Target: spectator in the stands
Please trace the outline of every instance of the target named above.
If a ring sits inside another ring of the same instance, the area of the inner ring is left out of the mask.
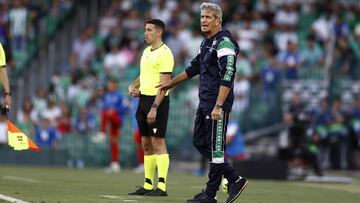
[[[295,8],[295,4],[291,3],[285,3],[282,8],[278,9],[275,14],[274,21],[275,26],[279,29],[281,30],[285,28],[283,27],[288,27],[292,30],[293,30],[297,27],[299,15]]]
[[[93,31],[94,31],[92,27],[88,27],[82,31],[79,38],[74,41],[73,46],[73,53],[77,56],[79,64],[81,65],[87,62],[94,56],[96,47],[95,48],[95,43],[92,38],[94,33]]]
[[[62,135],[66,134],[69,134],[71,131],[72,119],[71,114],[71,110],[69,106],[64,102],[61,102],[60,107],[61,112],[60,115],[57,120],[57,128],[60,134],[61,133]]]
[[[330,12],[327,12],[314,21],[311,28],[313,33],[314,33],[316,38],[321,42],[327,42],[330,38],[332,31],[333,26],[335,21],[333,16],[332,16]]]
[[[47,101],[47,104],[45,109],[40,113],[40,117],[45,118],[48,120],[49,120],[50,124],[52,127],[56,127],[57,126],[57,122],[59,118],[61,115],[61,110],[58,104],[54,98],[50,98],[50,96]]]
[[[356,69],[357,68],[352,65],[355,64],[355,56],[353,51],[349,44],[349,43],[348,39],[344,37],[340,37],[337,41],[335,47],[333,59],[333,64],[332,74],[338,76],[334,79],[344,78],[351,79],[356,79],[357,75],[356,74]]]
[[[257,33],[260,38],[264,36],[267,32],[269,27],[268,23],[262,17],[260,12],[253,11],[253,15],[252,26],[257,32]]]
[[[280,65],[284,71],[284,79],[289,80],[297,80],[299,77],[298,73],[301,66],[302,60],[303,62],[303,57],[298,49],[298,45],[292,41],[288,41],[287,43],[287,47],[286,51],[282,51],[278,53],[278,58]]]
[[[110,34],[111,30],[113,30],[118,24],[118,19],[114,14],[114,9],[111,7],[107,9],[105,13],[105,16],[101,17],[99,21],[99,33],[100,37],[105,38]]]
[[[32,99],[32,103],[34,107],[34,109],[38,115],[47,108],[48,93],[46,89],[43,87],[38,87],[36,91],[35,95],[33,95]],[[36,123],[39,120],[35,120]]]
[[[85,135],[92,132],[94,133],[96,128],[96,116],[85,107],[81,107],[78,115],[75,117],[74,126],[75,131],[81,135]]]
[[[260,1],[256,1],[255,8],[256,11],[260,12],[260,13],[262,17],[267,23],[269,26],[273,24],[273,20],[275,13],[276,7],[277,6],[269,1],[271,0],[258,0]]]
[[[245,52],[239,52],[236,65],[237,67],[237,72],[235,76],[234,83],[234,100],[233,109],[234,113],[233,115],[235,118],[247,108],[249,104],[250,94],[250,90],[251,86],[250,79],[253,72],[249,61],[246,57],[244,53]]]
[[[274,40],[277,48],[281,51],[285,51],[287,49],[289,41],[293,43],[297,44],[299,40],[298,37],[297,33],[290,29],[292,28],[289,27],[283,27],[285,28],[281,31],[276,32],[274,36]]]
[[[56,146],[59,141],[61,137],[56,128],[57,127],[55,127],[51,125],[51,121],[47,118],[46,117],[42,117],[40,123],[36,125],[35,130],[35,140],[39,147],[52,148]]]
[[[301,50],[303,57],[303,62],[302,67],[309,69],[320,68],[324,63],[324,55],[323,51],[320,46],[320,45],[316,43],[315,38],[313,35],[309,35],[306,40],[306,42],[305,47],[301,49]]]
[[[91,97],[93,91],[94,90],[90,88],[90,82],[92,82],[85,79],[80,81],[79,88],[77,93],[74,98],[73,104],[74,112],[79,112],[79,109],[84,106],[88,103]]]
[[[121,49],[119,48],[120,44],[111,44],[111,51],[105,55],[104,60],[104,67],[106,71],[109,76],[113,75],[114,76],[123,74],[124,70],[128,64],[128,62],[125,54],[119,50]]]
[[[23,6],[23,4],[21,0],[14,0],[13,2],[13,6],[10,10],[9,14],[10,28],[10,33],[12,40],[12,46],[14,50],[20,51],[24,51],[26,47],[27,34],[28,18],[28,10],[27,8]]]
[[[263,89],[263,101],[269,104],[272,108],[276,101],[276,92],[280,84],[281,78],[281,68],[276,58],[276,51],[273,51],[268,58],[268,59],[265,63],[261,68],[260,73],[260,78],[262,83]]]
[[[151,17],[154,18],[162,20],[166,25],[170,20],[172,12],[177,5],[177,3],[176,1],[172,1],[158,0],[151,8]]]
[[[128,16],[125,18],[124,19],[122,23],[122,27],[126,30],[130,31],[130,33],[128,33],[128,36],[135,35],[139,35],[139,33],[141,30],[143,26],[144,21],[142,17],[140,17],[140,12],[135,9],[130,9],[128,13]]]
[[[32,137],[34,133],[34,121],[37,121],[38,119],[38,113],[33,109],[33,105],[30,98],[28,97],[26,97],[23,102],[22,108],[18,110],[17,115],[17,121],[16,123],[19,128],[20,129],[28,136]]]
[[[336,17],[335,23],[333,28],[333,32],[334,32],[336,38],[345,37],[347,37],[349,35],[350,31],[349,25],[348,23],[344,21],[343,17],[339,15],[339,16]]]
[[[254,47],[254,45],[259,39],[260,38],[259,33],[252,25],[251,16],[250,16],[246,18],[241,29],[238,29],[236,33],[238,39],[237,41],[239,45],[240,50],[249,53],[251,53]]]

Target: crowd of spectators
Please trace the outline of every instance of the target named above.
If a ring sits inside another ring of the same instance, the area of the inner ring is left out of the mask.
[[[48,23],[57,24],[54,22],[50,22],[49,19],[59,19],[63,17],[74,8],[74,0],[46,0],[42,1],[30,0],[0,0],[0,42],[4,48],[7,56],[7,62],[8,66],[11,69],[19,64],[23,64],[22,62],[26,58],[20,57],[29,53],[27,52],[34,52],[40,45],[45,43],[49,36],[49,26],[55,26]]]

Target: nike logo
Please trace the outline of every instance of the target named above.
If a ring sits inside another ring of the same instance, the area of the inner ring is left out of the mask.
[[[153,128],[154,135],[155,133],[156,135],[157,129],[158,128]]]

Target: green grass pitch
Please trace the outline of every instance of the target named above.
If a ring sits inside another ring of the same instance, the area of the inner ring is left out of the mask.
[[[170,172],[168,179],[168,197],[156,197],[128,196],[127,193],[136,190],[135,185],[142,185],[143,178],[142,174],[138,175],[129,170],[124,170],[117,174],[106,174],[100,169],[90,169],[80,170],[60,168],[34,167],[14,166],[0,166],[0,194],[25,201],[37,203],[61,203],[69,202],[78,203],[127,202],[150,203],[183,203],[201,190],[205,185],[207,177],[196,177],[189,175]],[[358,203],[360,199],[360,179],[355,179],[352,184],[325,184],[305,183],[297,181],[276,181],[254,180],[250,180],[247,187],[236,202],[240,203],[352,203]],[[225,202],[226,196],[223,192],[219,191],[217,197],[219,203]],[[6,202],[1,199],[0,202]]]

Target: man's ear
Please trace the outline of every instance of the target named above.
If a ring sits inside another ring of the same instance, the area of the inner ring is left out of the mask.
[[[161,37],[162,33],[163,32],[159,29],[157,30],[158,32],[159,37]]]
[[[221,24],[220,18],[219,20],[217,17],[216,22],[217,20],[217,25],[220,26]]]

